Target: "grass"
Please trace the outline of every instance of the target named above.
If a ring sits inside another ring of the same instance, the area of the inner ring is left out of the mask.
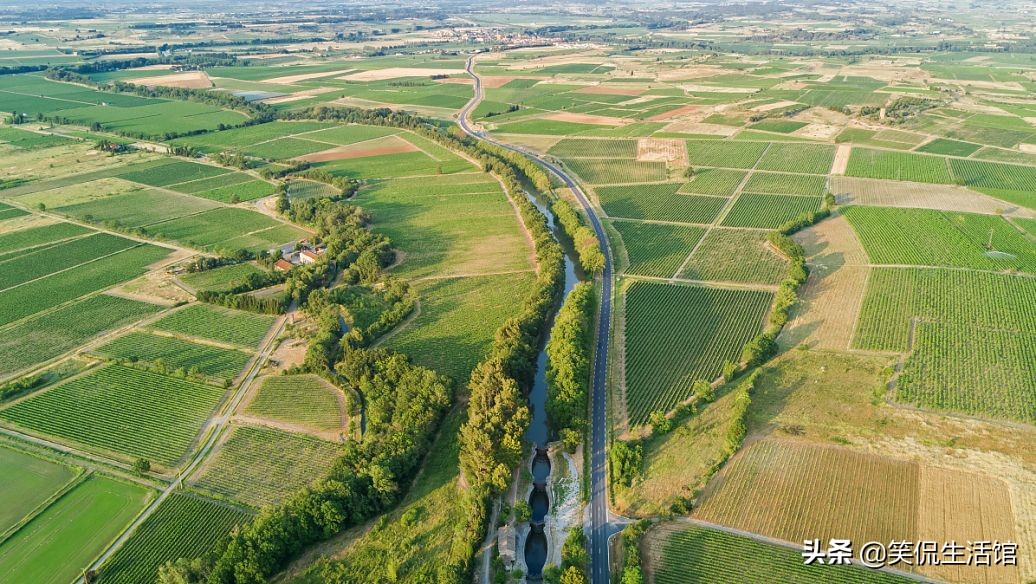
[[[691,396],[691,387],[697,379],[712,380],[719,376],[724,360],[738,360],[743,345],[761,329],[763,317],[768,310],[772,297],[769,292],[721,289],[634,281],[625,292],[626,320],[625,340],[626,348],[626,385],[627,405],[631,424],[644,423],[650,413],[656,410],[668,411]]]
[[[0,573],[4,574],[4,581],[13,584],[66,584],[76,579],[82,571],[125,527],[144,507],[151,496],[151,491],[139,485],[94,475],[61,498],[0,546]]]
[[[182,282],[197,291],[224,291],[245,284],[252,275],[260,275],[264,272],[250,262],[227,265],[204,271],[187,273],[180,276]]]
[[[1021,233],[1004,219],[998,216],[947,212],[925,209],[905,209],[850,206],[843,213],[853,227],[872,263],[879,264],[901,264],[923,266],[957,267],[1000,271],[1010,269],[1032,273],[1036,271],[1036,247]],[[993,249],[986,249],[991,242]]]
[[[774,229],[804,213],[814,213],[819,210],[822,202],[821,197],[810,197],[787,195],[778,195],[743,193],[737,199],[723,221],[724,226]]]
[[[783,278],[787,263],[785,259],[775,253],[768,245],[765,232],[739,229],[713,229],[705,236],[680,276],[687,279],[723,281],[765,284],[777,284]]]
[[[726,203],[726,198],[706,196],[678,194],[680,183],[664,183],[662,184],[630,185],[606,187],[598,187],[596,191],[602,206],[609,216],[636,219],[706,224],[711,223]]]
[[[6,447],[0,447],[0,475],[6,477],[4,487],[4,504],[0,509],[0,533],[6,532],[47,502],[73,480],[78,474],[77,469]]]
[[[196,304],[168,315],[155,323],[153,327],[159,330],[255,349],[266,335],[276,319],[272,316],[258,314],[201,304]]]
[[[146,189],[72,204],[55,208],[55,211],[81,220],[99,224],[109,224],[131,228],[145,226],[198,213],[216,208],[216,204],[199,198]],[[159,225],[154,228],[160,232],[163,227]]]
[[[258,426],[235,425],[226,439],[193,482],[196,486],[255,507],[274,504],[313,481],[322,477],[341,450],[341,445],[315,438],[307,435]],[[277,457],[269,457],[270,452],[277,452]]]
[[[239,208],[216,208],[204,212],[167,221],[148,226],[144,231],[148,234],[208,251],[223,250],[251,249],[255,251],[277,247],[291,241],[307,237],[308,233],[302,230],[275,220],[255,211]]]
[[[105,358],[126,362],[147,362],[158,368],[174,371],[180,370],[222,380],[231,380],[241,373],[251,356],[246,352],[190,342],[175,338],[140,332],[131,332],[90,352]]]
[[[457,383],[466,383],[474,366],[481,360],[497,329],[507,318],[515,314],[524,299],[533,277],[531,273],[525,273],[432,280],[417,282],[420,301],[419,313],[411,322],[385,341],[386,346],[409,355],[414,362],[449,376]]]
[[[5,291],[0,302],[0,325],[7,324],[85,295],[131,279],[144,273],[147,266],[164,258],[169,254],[169,249],[148,245],[141,245],[125,251],[52,275],[35,280]]]
[[[630,261],[625,273],[630,274],[663,277],[671,277],[678,271],[694,246],[704,234],[704,229],[697,227],[619,221],[611,223],[620,234]]]
[[[315,375],[291,375],[289,376],[273,376],[264,378],[254,397],[245,410],[248,415],[267,418],[293,424],[298,424],[322,431],[334,431],[342,428],[342,415],[336,395],[341,392]]]
[[[205,422],[222,398],[224,389],[118,365],[111,365],[70,380],[0,411],[0,418],[32,431],[133,458],[141,457],[171,467],[185,455]]]
[[[870,570],[861,567],[804,565],[801,550],[762,542],[746,537],[719,530],[690,525],[674,525],[659,549],[653,548],[651,554],[657,565],[653,580],[659,584],[691,584],[721,582],[732,584],[749,584],[762,581],[777,581],[792,584],[877,584],[908,583],[914,580],[885,572]]]
[[[242,524],[249,518],[249,514],[226,504],[195,495],[175,492],[150,516],[138,527],[130,538],[103,566],[100,572],[101,581],[107,584],[135,584],[152,581],[157,577],[159,566],[181,558],[195,558],[209,550],[219,539],[226,536],[235,525]]]
[[[80,346],[92,337],[108,330],[116,328],[158,312],[162,306],[106,295],[97,295],[71,304],[36,318],[29,319],[5,330],[0,339],[0,376],[4,376],[51,359]]]

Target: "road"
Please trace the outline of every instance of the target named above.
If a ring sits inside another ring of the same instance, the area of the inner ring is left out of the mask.
[[[591,391],[590,535],[590,581],[595,584],[608,584],[609,578],[608,539],[610,534],[607,499],[606,454],[607,433],[606,386],[607,363],[610,334],[613,263],[605,232],[599,219],[585,194],[578,184],[559,167],[531,151],[494,140],[470,125],[469,116],[482,100],[484,95],[481,79],[474,71],[474,55],[467,60],[466,69],[474,81],[474,97],[460,110],[458,122],[464,132],[475,138],[526,156],[556,176],[570,189],[585,211],[600,242],[605,258],[605,266],[601,274],[602,288]]]
[[[288,316],[284,316],[272,334],[268,334],[266,344],[253,362],[251,369],[221,413],[210,420],[211,431],[205,443],[188,465],[180,474],[177,480],[173,480],[135,519],[107,549],[88,567],[86,571],[96,571],[124,544],[141,524],[156,511],[159,507],[180,485],[181,480],[186,479],[208,456],[225,429],[244,396],[277,345],[276,340],[286,325]],[[81,577],[76,584],[84,584],[85,579]],[[288,310],[289,315],[295,308],[294,303]]]

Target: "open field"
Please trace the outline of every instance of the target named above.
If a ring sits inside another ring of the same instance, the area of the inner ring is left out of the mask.
[[[83,568],[101,552],[144,507],[151,495],[150,490],[138,485],[96,475],[89,478],[53,504],[0,546],[0,573],[4,574],[5,581],[14,584],[65,584],[76,579]]]
[[[633,282],[626,291],[626,379],[629,417],[632,424],[643,423],[654,410],[667,411],[691,396],[691,387],[697,379],[712,380],[719,376],[724,361],[739,359],[742,346],[761,329],[762,321],[773,296],[765,291],[731,290],[641,282]]]
[[[101,576],[102,582],[116,584],[134,584],[150,581],[156,577],[160,566],[166,562],[192,557],[204,552],[219,539],[226,536],[234,526],[248,520],[248,514],[225,503],[215,501],[192,494],[173,493],[134,533],[124,546],[102,567]]]
[[[91,448],[132,458],[142,457],[166,466],[173,466],[186,454],[204,423],[224,395],[224,389],[118,365],[110,365],[63,383],[0,411],[0,419],[33,432],[68,440]]]
[[[0,510],[0,533],[5,533],[48,501],[76,478],[80,471],[71,467],[5,447],[0,447],[0,472],[5,478],[5,504]]]
[[[1012,216],[1031,217],[1035,215],[1032,210],[999,200],[984,194],[955,186],[843,177],[831,177],[831,192],[836,195],[838,204],[890,207],[924,208],[951,211],[990,214],[1006,213]]]
[[[196,486],[255,507],[274,504],[298,489],[323,476],[341,449],[340,445],[302,434],[251,425],[235,425],[229,435],[206,465],[191,480]],[[270,452],[278,452],[278,457],[270,458]]]
[[[178,311],[167,316],[154,323],[154,328],[158,330],[255,349],[266,335],[276,319],[272,316],[258,314],[223,308],[205,304],[197,304]]]

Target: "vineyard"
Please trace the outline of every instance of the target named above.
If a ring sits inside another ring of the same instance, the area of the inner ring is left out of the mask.
[[[173,371],[179,370],[224,380],[230,380],[236,377],[244,368],[252,356],[241,351],[194,343],[171,337],[138,332],[131,332],[93,351],[96,355],[113,360],[135,362],[147,362],[153,366]]]
[[[916,151],[932,154],[967,157],[979,150],[981,145],[942,138],[938,138],[917,148]]]
[[[90,293],[112,286],[143,274],[147,266],[164,258],[169,254],[169,249],[145,244],[68,270],[61,273],[38,279],[4,291],[0,300],[0,326],[4,325]]]
[[[155,329],[236,345],[253,349],[257,347],[274,323],[276,317],[228,309],[198,303],[168,315],[153,324]]]
[[[828,145],[773,143],[759,161],[757,168],[763,170],[813,174],[827,174],[831,168],[835,153],[835,147]]]
[[[273,376],[264,378],[255,396],[245,409],[246,414],[294,424],[299,424],[321,431],[332,431],[342,429],[342,421],[343,415],[336,395],[340,390],[331,386],[316,375],[292,375],[290,376]]]
[[[947,164],[947,159],[941,157],[901,152],[892,152],[859,148],[853,148],[845,174],[848,176],[920,182],[948,184],[953,182]]]
[[[60,243],[35,251],[31,251],[0,261],[0,291],[45,276],[136,246],[137,242],[105,233],[98,233],[64,243]]]
[[[175,465],[188,450],[202,426],[223,396],[224,389],[118,365],[111,365],[71,380],[0,411],[0,418],[32,431],[72,441],[91,447],[122,454],[128,457],[143,457],[166,466]]]
[[[186,285],[198,291],[225,291],[247,283],[249,277],[253,275],[260,275],[264,273],[252,263],[245,262],[237,264],[233,264],[203,271],[184,274],[180,278]]]
[[[676,194],[680,183],[629,185],[596,188],[602,206],[609,216],[637,219],[707,224],[712,222],[726,203],[726,199],[720,197]]]
[[[820,210],[821,202],[820,197],[809,197],[789,195],[771,195],[765,194],[743,193],[737,199],[724,219],[722,224],[726,226],[738,227],[774,229],[787,222],[805,213],[814,213]]]
[[[1003,218],[992,215],[953,213],[923,209],[903,209],[849,206],[843,211],[865,248],[872,263],[974,268],[989,270],[1014,269],[1032,273],[1036,271],[1036,246]],[[986,250],[991,242],[992,250]]]
[[[884,572],[869,570],[861,567],[804,565],[800,549],[775,545],[719,530],[688,524],[663,524],[655,528],[659,533],[648,532],[650,554],[652,558],[661,558],[652,580],[658,584],[709,584],[720,582],[731,584],[753,584],[766,581],[794,584],[907,584],[914,580]]]
[[[145,520],[129,539],[103,567],[100,580],[106,584],[135,584],[154,581],[162,564],[180,559],[195,557],[208,550],[218,539],[227,535],[233,526],[240,524],[248,519],[249,515],[224,503],[219,503],[196,495],[174,493],[160,506],[156,512]]]
[[[18,253],[37,247],[55,243],[59,241],[92,233],[90,229],[75,224],[62,222],[39,227],[31,228],[0,234],[0,260],[11,254]]]
[[[621,221],[615,221],[611,224],[621,235],[630,263],[625,273],[648,276],[671,277],[678,271],[694,246],[704,234],[704,229],[696,227]]]
[[[132,170],[118,175],[123,179],[151,186],[159,187],[207,178],[229,173],[230,171],[219,167],[174,159],[170,159],[160,165],[141,170]]]
[[[643,423],[651,412],[658,410],[667,411],[691,396],[691,387],[697,379],[712,380],[719,376],[724,360],[739,360],[743,345],[759,332],[772,298],[771,294],[758,291],[721,289],[640,282],[633,282],[626,292],[626,377],[629,418],[631,424]]]
[[[950,165],[955,176],[967,186],[976,188],[1025,191],[1036,197],[1036,167],[997,163],[966,159],[950,159]]]
[[[754,172],[744,188],[744,192],[758,193],[818,196],[823,195],[825,188],[825,177],[808,175]]]
[[[307,233],[301,229],[277,221],[255,211],[233,207],[223,207],[150,225],[144,230],[150,235],[174,241],[204,250],[236,250],[241,248],[256,250],[270,249],[306,237]]]
[[[160,306],[102,294],[78,301],[43,315],[19,323],[5,330],[0,340],[0,377],[56,357],[79,346],[95,335],[156,313],[161,310]]]
[[[569,159],[566,164],[573,172],[590,184],[615,184],[664,181],[669,177],[665,162],[640,162],[630,159]]]
[[[560,141],[548,150],[548,153],[561,158],[576,158],[580,157],[597,158],[635,158],[637,154],[637,144],[635,140],[584,139],[576,138],[567,138]]]
[[[735,142],[712,140],[689,140],[687,144],[690,164],[695,167],[700,166],[745,169],[749,169],[753,167],[770,145],[766,142]]]
[[[1022,333],[1036,330],[1036,281],[1032,278],[989,273],[949,270],[877,268],[871,272],[852,347],[859,349],[907,352],[911,320],[936,321],[986,329]]]
[[[265,505],[274,504],[311,482],[322,477],[341,450],[341,445],[302,434],[283,431],[259,426],[237,425],[203,470],[192,482],[198,487],[258,508]],[[271,452],[277,453],[277,457],[270,457]]]
[[[916,325],[913,349],[897,382],[896,398],[900,401],[928,408],[1027,422],[1036,421],[1036,335],[1031,332],[1012,332],[941,323],[920,322]]]
[[[765,232],[754,230],[728,229],[714,229],[707,233],[697,250],[692,254],[680,277],[688,279],[767,284],[778,284],[784,276],[788,261],[775,253],[768,245]]]
[[[733,195],[745,177],[747,173],[743,171],[718,168],[708,168],[706,169],[696,170],[692,180],[680,187],[678,192],[682,194],[694,194],[709,195],[721,197],[729,197]]]

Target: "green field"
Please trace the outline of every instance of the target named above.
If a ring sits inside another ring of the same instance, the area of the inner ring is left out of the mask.
[[[153,324],[154,329],[255,349],[266,335],[276,319],[272,316],[264,315],[229,309],[203,304],[196,304],[168,315]]]
[[[635,158],[637,154],[637,143],[633,140],[618,140],[574,138],[572,139],[563,139],[549,149],[548,153],[561,158],[578,158],[582,157],[595,158]]]
[[[10,256],[5,259],[0,259],[0,292],[36,279],[86,263],[125,250],[138,244],[137,242],[105,233],[97,233],[82,238],[40,249]]]
[[[161,370],[175,371],[215,378],[219,380],[230,380],[240,374],[252,356],[242,351],[194,343],[171,337],[139,332],[131,332],[90,352],[102,357],[123,362],[146,362]]]
[[[191,272],[184,274],[179,277],[183,283],[197,291],[225,291],[247,283],[249,277],[253,275],[260,275],[264,273],[255,264],[247,262],[232,264],[198,272]]]
[[[205,250],[229,250],[248,249],[254,251],[267,250],[297,240],[306,238],[309,234],[301,229],[282,223],[255,211],[233,207],[221,207],[148,226],[144,231],[149,235]]]
[[[630,274],[671,278],[680,268],[694,246],[704,234],[704,229],[697,227],[622,221],[614,221],[611,225],[620,233],[630,263],[625,273]]]
[[[999,271],[1009,269],[1032,273],[1036,272],[1036,246],[1012,225],[999,216],[947,212],[924,209],[904,209],[850,206],[843,211],[858,236],[872,263],[879,264],[956,267]]]
[[[783,279],[787,264],[787,260],[777,254],[769,247],[765,232],[756,230],[730,229],[712,229],[704,238],[680,275],[681,278],[691,279],[766,284],[777,284]]]
[[[0,509],[0,533],[5,533],[35,511],[40,510],[55,495],[68,485],[79,474],[77,469],[6,447],[0,447],[0,476],[4,476],[4,504]]]
[[[652,549],[652,555],[659,554],[661,558],[653,579],[658,584],[708,584],[719,582],[730,584],[752,584],[765,581],[780,582],[790,584],[906,584],[914,580],[884,572],[871,570],[861,567],[815,565],[804,565],[801,550],[762,542],[716,529],[711,529],[688,524],[668,534],[660,549]]]
[[[820,196],[825,192],[825,177],[809,175],[785,174],[755,172],[743,188],[745,192],[757,193]]]
[[[721,197],[731,197],[745,178],[746,173],[742,171],[716,168],[696,170],[692,180],[679,188],[679,193],[710,195]]]
[[[847,165],[845,175],[849,176],[919,182],[948,184],[953,182],[946,158],[934,156],[901,152],[894,152],[857,148],[853,148]]]
[[[932,154],[967,157],[974,153],[981,148],[981,145],[942,138],[938,138],[917,148],[916,151]]]
[[[822,200],[818,197],[809,197],[786,195],[771,195],[765,194],[743,193],[738,198],[722,222],[724,226],[774,229],[787,222],[794,219],[803,214],[811,214],[819,211]]]
[[[138,485],[96,475],[89,478],[53,504],[0,546],[0,574],[4,575],[4,582],[15,584],[68,584],[80,576],[81,572],[124,528],[145,506],[151,495],[151,491]]]
[[[90,293],[107,288],[145,273],[147,266],[164,258],[170,253],[169,249],[145,244],[62,272],[38,279],[4,291],[0,300],[0,326],[4,325]]]
[[[667,180],[668,175],[665,162],[639,162],[632,159],[616,159],[570,159],[565,163],[573,172],[590,184],[619,184],[643,182],[655,182]]]
[[[249,415],[295,424],[299,424],[321,431],[333,431],[343,428],[343,414],[340,410],[339,401],[335,396],[341,392],[314,374],[265,377],[251,402],[247,405],[245,412]]]
[[[160,191],[156,189],[144,189],[55,207],[55,211],[80,220],[101,224],[109,224],[130,228],[146,226],[216,208],[216,204],[210,201],[191,196]]]
[[[258,426],[235,425],[228,437],[192,482],[199,487],[257,508],[276,503],[295,491],[324,476],[329,467],[341,450],[341,445],[326,441],[307,435]],[[271,451],[278,454],[274,457],[270,456]]]
[[[721,289],[634,281],[625,292],[626,394],[630,424],[643,424],[651,412],[658,410],[667,411],[691,396],[691,387],[697,379],[712,380],[719,376],[724,360],[739,360],[743,345],[761,330],[763,318],[768,310],[773,296],[769,292]]]
[[[835,146],[826,145],[772,143],[759,161],[757,168],[763,170],[816,174],[827,174],[833,162],[835,153]]]
[[[93,336],[156,313],[163,308],[157,305],[102,294],[75,302],[49,313],[23,321],[5,330],[0,339],[0,377],[7,375],[58,356],[81,345]]]
[[[0,234],[0,260],[11,254],[23,252],[33,248],[50,244],[70,238],[92,233],[90,229],[70,223],[61,222],[43,226],[24,229],[7,233]]]
[[[712,140],[691,140],[687,142],[690,164],[695,167],[699,166],[717,167],[743,169],[750,169],[757,163],[770,144],[765,142],[739,142]]]
[[[630,185],[606,187],[598,187],[596,190],[602,206],[609,216],[622,218],[707,224],[712,222],[726,203],[726,198],[709,196],[677,194],[681,183],[664,183],[662,184]]]
[[[250,517],[247,513],[222,502],[218,502],[192,494],[174,493],[149,517],[140,525],[129,540],[105,563],[100,571],[100,581],[106,584],[141,584],[155,581],[159,568],[162,564],[182,558],[193,558],[205,552],[222,537],[226,536],[233,526],[243,523]]]
[[[90,447],[134,458],[142,457],[167,466],[175,465],[187,452],[204,423],[223,397],[224,390],[213,386],[179,379],[118,365],[110,365],[63,383],[0,411],[0,418],[33,432],[64,439]]]
[[[162,163],[144,170],[133,170],[120,174],[119,177],[128,180],[146,185],[159,187],[218,176],[231,172],[223,168],[171,158]]]

